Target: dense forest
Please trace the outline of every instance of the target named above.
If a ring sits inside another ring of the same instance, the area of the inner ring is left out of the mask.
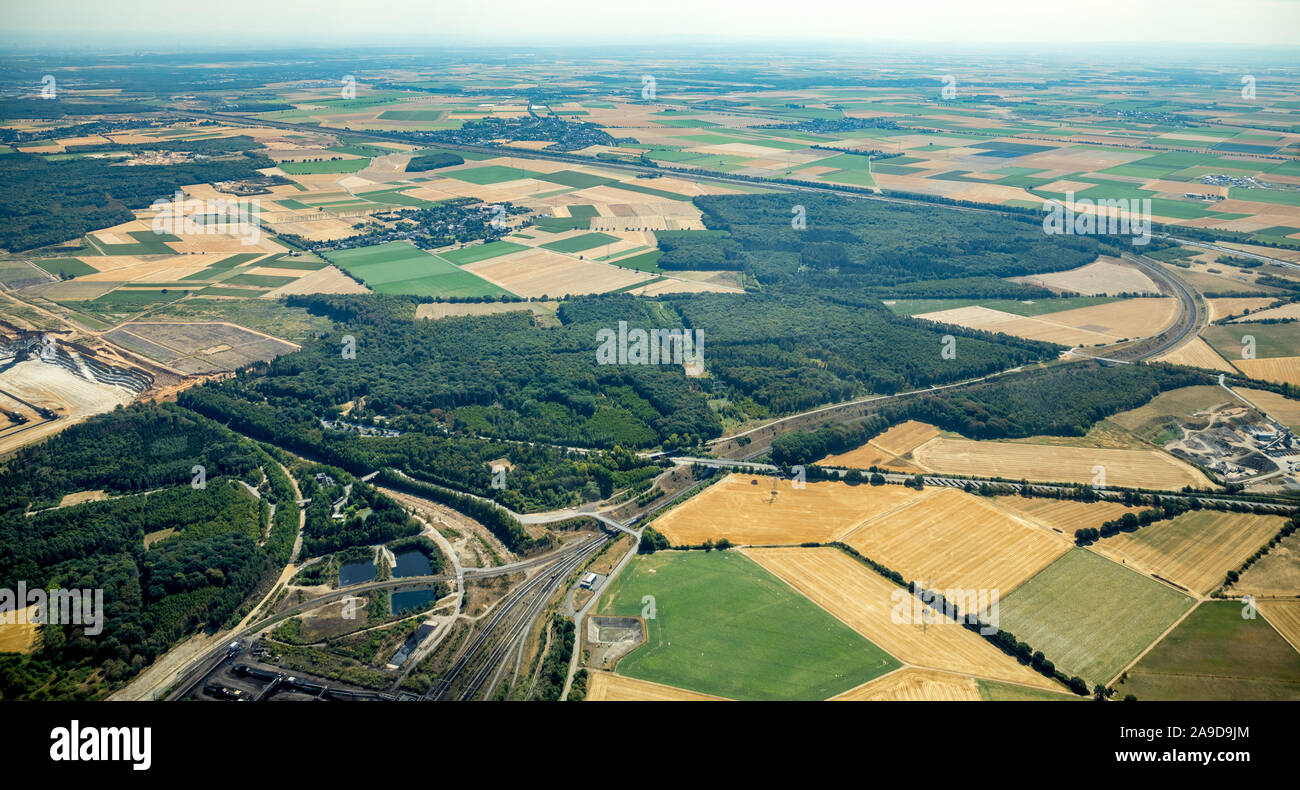
[[[313,464],[298,476],[299,485],[304,497],[311,500],[306,509],[306,521],[303,532],[302,558],[307,558],[324,555],[345,548],[378,544],[419,534],[420,526],[401,506],[366,483],[356,480],[341,469]],[[326,474],[334,483],[320,486],[315,477],[317,473]]]
[[[296,506],[292,523],[266,524],[267,509],[244,485],[264,486],[270,481],[258,468],[267,459],[260,449],[209,422],[173,406],[126,408],[92,419],[13,457],[0,474],[3,510],[0,514],[0,587],[54,587],[104,590],[103,632],[92,637],[79,625],[43,626],[38,649],[31,655],[0,655],[0,697],[7,699],[98,698],[123,684],[188,633],[204,627],[218,627],[236,617],[250,595],[287,558],[297,526]],[[123,496],[56,508],[64,494],[96,489]],[[208,468],[198,488],[191,468],[197,464]],[[49,508],[29,513],[28,503]]]
[[[168,199],[183,185],[260,177],[258,170],[275,164],[261,153],[251,153],[168,165],[122,166],[109,159],[85,158],[51,161],[37,154],[11,153],[3,157],[7,177],[0,183],[0,248],[12,251],[25,250],[68,240],[134,219],[133,209],[147,208],[154,200]]]
[[[691,447],[721,433],[720,413],[741,419],[783,414],[871,393],[886,393],[968,378],[1055,356],[1056,346],[956,329],[946,330],[889,312],[871,298],[761,293],[680,295],[652,301],[619,294],[570,299],[558,309],[559,327],[542,327],[525,312],[413,322],[410,300],[364,296],[297,297],[295,303],[338,321],[335,331],[268,365],[263,372],[184,392],[180,403],[248,434],[360,475],[388,465],[437,484],[490,497],[515,510],[568,505],[644,484],[657,468],[617,449]],[[679,365],[600,365],[595,357],[598,333],[622,322],[634,327],[698,329],[702,334],[707,377],[690,378]],[[492,488],[486,462],[505,457],[514,467],[503,488]],[[340,419],[352,425],[382,427],[388,436],[335,429]],[[355,358],[340,354],[344,334],[356,339]],[[602,454],[569,453],[567,447],[598,448]]]
[[[1039,218],[964,211],[817,195],[754,194],[698,197],[694,199],[709,229],[727,231],[745,252],[749,271],[768,286],[797,284],[842,290],[860,287],[877,293],[918,281],[985,276],[1004,277],[1063,270],[1087,264],[1110,247],[1104,237],[1044,235]],[[793,228],[792,211],[798,203],[804,210],[805,229]]]

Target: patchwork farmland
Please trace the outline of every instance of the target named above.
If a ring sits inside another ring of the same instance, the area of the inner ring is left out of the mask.
[[[991,441],[980,441],[940,436],[918,447],[912,453],[912,461],[922,469],[939,473],[1067,483],[1091,483],[1098,478],[1098,467],[1104,470],[1104,482],[1109,485],[1142,488],[1177,490],[1189,485],[1196,487],[1213,487],[1209,479],[1192,465],[1159,451],[1097,448]]]
[[[600,614],[635,616],[643,614],[645,595],[653,596],[655,616],[647,619],[647,644],[619,661],[619,674],[711,695],[737,699],[826,699],[899,667],[898,662],[741,554],[733,552],[664,552],[636,558],[616,579],[598,605]]]
[[[1272,538],[1286,521],[1281,517],[1203,510],[1187,512],[1172,519],[1152,523],[1133,532],[1123,532],[1096,542],[1094,550],[1141,572],[1160,577],[1199,595],[1204,595],[1223,584],[1225,574],[1237,567]]]
[[[1007,681],[1036,688],[1061,689],[1059,685],[1003,653],[977,634],[954,622],[928,623],[922,618],[912,618],[913,596],[839,549],[829,547],[809,548],[746,548],[746,555],[869,640],[908,665],[950,671],[973,676]]]
[[[866,521],[840,539],[862,554],[902,574],[905,579],[921,581],[929,587],[997,590],[1004,596],[1071,548],[1066,539],[998,507],[989,501],[956,489],[932,490],[900,508]]]
[[[378,293],[405,294],[417,296],[456,297],[509,296],[513,294],[437,256],[404,242],[393,242],[382,245],[329,253],[325,257]]]
[[[1140,700],[1300,700],[1300,655],[1264,617],[1243,618],[1241,603],[1229,601],[1208,601],[1203,603],[1129,670],[1127,678],[1116,687],[1122,693],[1132,693]]]
[[[1127,569],[1120,564],[1083,549],[1071,550],[1000,602],[1000,627],[1050,657],[1061,671],[1080,676],[1090,684],[1106,684],[1194,605],[1194,600],[1168,586]]]

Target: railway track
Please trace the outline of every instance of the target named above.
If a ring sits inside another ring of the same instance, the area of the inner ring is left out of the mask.
[[[567,555],[560,557],[548,568],[522,584],[501,600],[487,621],[450,669],[437,680],[422,699],[429,700],[441,700],[449,698],[452,685],[468,669],[489,639],[505,624],[507,636],[500,641],[507,647],[505,653],[498,648],[489,652],[487,661],[471,676],[469,697],[462,692],[459,698],[470,699],[487,679],[479,675],[496,666],[513,645],[512,634],[521,627],[526,628],[531,625],[537,610],[550,596],[551,589],[557,580],[562,581],[587,557],[590,551],[600,546],[611,537],[603,533],[574,546]],[[517,608],[525,601],[530,601],[521,609]]]
[[[472,674],[468,683],[458,696],[461,701],[473,700],[490,678],[492,682],[486,690],[486,697],[491,695],[504,668],[510,663],[510,659],[526,640],[533,624],[542,613],[547,603],[567,578],[590,556],[590,552],[605,542],[599,541],[582,552],[578,552],[539,575],[545,577],[545,581],[537,587],[524,603],[520,616],[507,627],[504,635],[489,652],[487,658]]]

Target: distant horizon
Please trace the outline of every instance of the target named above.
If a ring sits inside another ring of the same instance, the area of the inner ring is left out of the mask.
[[[1173,55],[1197,61],[1211,55],[1300,55],[1300,43],[1247,44],[1215,42],[1146,41],[1079,41],[1067,43],[1047,41],[959,41],[810,39],[781,37],[756,37],[743,40],[703,37],[644,38],[612,39],[601,42],[557,38],[526,40],[457,37],[456,41],[370,40],[348,37],[346,42],[320,38],[298,40],[270,33],[263,40],[247,36],[235,41],[199,36],[189,39],[170,34],[104,33],[72,39],[38,34],[23,38],[0,32],[0,55],[32,55],[71,51],[89,57],[199,55],[208,53],[229,54],[255,54],[333,51],[340,55],[351,52],[409,54],[468,51],[532,52],[598,52],[631,48],[662,50],[664,54],[690,50],[707,54],[744,50],[751,56],[754,46],[773,47],[772,54],[893,55],[945,50],[948,55],[970,52],[1032,53],[1036,55],[1066,57],[1110,50],[1118,53],[1135,54],[1142,48],[1159,48],[1161,56]]]
[[[75,47],[84,45],[173,50],[196,44],[217,49],[248,48],[254,41],[271,41],[303,48],[392,46],[557,46],[718,41],[761,43],[777,41],[851,44],[907,44],[1001,46],[1009,44],[1068,45],[1300,46],[1300,0],[1151,0],[1140,5],[1124,0],[1095,0],[1086,8],[1046,4],[1036,0],[913,0],[907,4],[846,0],[804,0],[797,4],[758,4],[736,0],[657,0],[651,5],[623,6],[585,0],[553,0],[543,5],[510,0],[424,0],[394,0],[377,9],[361,9],[346,0],[228,0],[209,15],[169,14],[166,7],[141,0],[49,0],[40,4],[10,4],[0,47]]]

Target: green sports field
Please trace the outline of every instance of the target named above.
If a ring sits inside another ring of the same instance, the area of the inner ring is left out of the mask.
[[[769,700],[778,699],[801,700],[826,699],[899,667],[900,663],[740,553],[731,551],[695,552],[664,552],[636,557],[605,593],[598,610],[603,614],[642,616],[644,596],[654,595],[655,617],[648,620],[648,643],[619,661],[619,674],[735,699]]]
[[[1134,694],[1139,699],[1206,700],[1300,700],[1300,656],[1258,612],[1254,619],[1243,618],[1243,604],[1233,601],[1206,601],[1128,672],[1127,680],[1115,688],[1122,694]]]
[[[378,293],[426,296],[490,296],[511,295],[507,291],[437,256],[422,250],[406,242],[392,242],[384,245],[326,253],[325,257]]]
[[[1084,678],[1090,684],[1107,683],[1195,603],[1192,598],[1088,550],[1077,548],[1065,554],[1001,601],[999,627],[1047,656],[1061,671]]]

